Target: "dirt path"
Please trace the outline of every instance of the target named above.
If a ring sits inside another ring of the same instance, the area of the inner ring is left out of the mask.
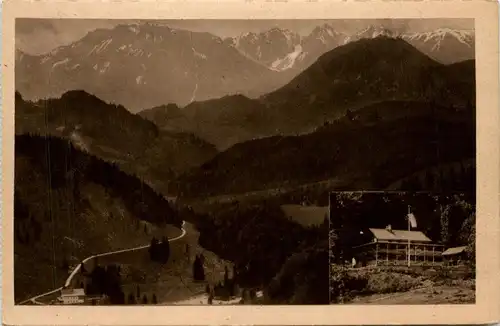
[[[208,305],[208,295],[205,293],[186,299],[171,303],[164,303],[164,305]],[[237,304],[241,301],[241,297],[237,297],[226,301],[214,299],[212,302],[212,305],[232,305]]]
[[[406,305],[413,304],[471,304],[475,302],[475,290],[462,286],[456,286],[440,285],[438,286],[418,288],[409,291],[389,294],[380,294],[358,297],[351,301],[350,304],[375,304],[379,305],[384,304],[402,304]]]
[[[39,305],[43,305],[44,303],[38,301],[38,299],[55,294],[61,290],[65,287],[69,287],[74,277],[80,270],[81,264],[78,264],[73,270],[65,282],[64,287],[60,287],[55,289],[38,295],[23,301],[18,304],[22,305],[30,302]],[[103,257],[112,255],[122,253],[140,250],[144,249],[149,248],[149,244],[142,246],[131,248],[119,250],[93,255],[86,258],[82,261],[83,264],[97,257]],[[184,220],[181,227],[181,233],[179,236],[169,239],[169,242],[173,242],[183,238],[187,233],[184,227],[186,222]]]
[[[184,300],[180,300],[172,303],[164,303],[164,305],[208,305],[208,295],[205,293],[203,293]],[[241,296],[237,296],[227,300],[223,300],[213,299],[212,305],[237,305],[241,303],[242,297]],[[261,298],[263,295],[263,291],[258,291],[256,294],[257,298]]]

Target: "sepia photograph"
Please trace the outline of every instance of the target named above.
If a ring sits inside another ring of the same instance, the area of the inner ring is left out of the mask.
[[[331,270],[330,279],[331,303],[373,304],[475,304],[475,254],[476,224],[475,193],[395,192],[337,192],[331,194],[330,219],[330,255]]]
[[[11,294],[16,310],[36,306],[49,313],[58,309],[88,315],[103,309],[166,309],[193,311],[182,315],[192,321],[199,307],[211,319],[216,311],[238,318],[230,309],[242,308],[258,317],[268,313],[250,309],[296,309],[287,318],[313,307],[327,309],[394,305],[475,307],[484,291],[484,246],[491,234],[476,238],[476,230],[495,215],[484,208],[485,188],[480,188],[480,134],[479,110],[485,110],[475,87],[484,83],[477,63],[485,48],[480,48],[477,19],[463,17],[377,18],[367,16],[339,18],[245,17],[182,18],[153,16],[129,11],[128,15],[36,16],[13,18],[12,85],[7,91],[12,100],[11,232]]]
[[[15,298],[21,304],[328,304],[326,193],[335,189],[463,189],[474,191],[475,169],[475,131],[474,20],[347,20],[163,21],[133,21],[50,19],[16,19],[16,39],[15,244]],[[451,175],[457,165],[461,175]],[[426,178],[422,184],[418,179],[422,173]]]
[[[474,189],[475,167],[475,128],[474,29],[473,20],[402,20],[202,21],[198,20],[140,21],[51,19],[16,19],[16,118],[14,219],[15,225],[15,296],[19,304],[328,304],[327,205],[319,203],[330,190],[348,187],[354,189]],[[456,164],[463,168],[465,181],[449,175]],[[429,171],[433,171],[439,182],[431,183]],[[417,179],[426,172],[424,185]]]

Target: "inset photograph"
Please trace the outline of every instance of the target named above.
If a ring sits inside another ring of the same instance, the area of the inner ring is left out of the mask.
[[[333,192],[330,196],[330,303],[335,304],[475,304],[475,195],[467,193],[393,192]]]

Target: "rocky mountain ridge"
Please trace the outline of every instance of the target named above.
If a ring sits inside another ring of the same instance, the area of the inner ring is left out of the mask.
[[[16,50],[16,90],[29,100],[60,96],[68,90],[82,89],[107,101],[123,105],[133,112],[169,103],[185,106],[195,101],[200,101],[238,94],[255,98],[279,88],[312,64],[323,54],[345,44],[365,38],[372,38],[383,35],[402,38],[425,54],[438,61],[447,64],[474,58],[474,31],[461,31],[443,28],[432,32],[410,32],[399,34],[381,26],[370,26],[350,35],[327,24],[316,27],[310,34],[303,36],[286,29],[274,28],[262,33],[246,33],[238,37],[225,39],[211,34],[170,28],[164,24],[144,23],[139,24],[119,25],[112,29],[97,29],[76,42],[55,49],[48,54],[36,56]]]

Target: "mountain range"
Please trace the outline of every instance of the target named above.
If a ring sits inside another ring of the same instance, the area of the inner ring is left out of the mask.
[[[312,182],[343,175],[346,183],[360,177],[373,187],[386,186],[428,165],[438,165],[443,161],[461,161],[472,157],[475,144],[466,142],[474,138],[475,62],[471,60],[445,65],[430,58],[403,39],[381,35],[374,38],[362,38],[338,47],[322,55],[312,64],[283,87],[255,99],[240,95],[231,95],[211,100],[195,102],[183,107],[171,103],[133,114],[122,106],[111,104],[83,91],[68,91],[61,98],[33,102],[25,101],[19,93],[16,97],[16,133],[47,133],[68,138],[91,153],[117,164],[124,170],[156,183],[157,188],[169,194],[195,196],[227,194]],[[391,177],[362,175],[376,170],[382,175],[386,168],[395,173],[394,166],[409,166],[410,170],[402,170]],[[399,141],[394,150],[379,150],[393,137]],[[369,156],[371,165],[362,165],[364,153]],[[400,156],[401,165],[389,162]],[[363,148],[363,153],[351,151]],[[428,146],[437,141],[437,147]],[[353,170],[344,170],[347,165]]]
[[[284,29],[275,28],[262,33],[248,33],[232,38],[230,42],[242,53],[256,61],[261,63],[273,70],[282,71],[290,69],[300,71],[306,68],[324,53],[344,44],[366,38],[374,38],[379,36],[398,37],[405,40],[430,57],[441,63],[448,64],[470,59],[474,59],[475,51],[475,37],[472,31],[443,28],[425,32],[402,32],[394,31],[385,27],[372,25],[353,33],[340,32],[330,25],[326,24],[317,27],[309,34],[303,37],[297,33]]]
[[[377,102],[392,100],[435,102],[445,106],[453,105],[462,107],[475,101],[475,78],[474,61],[470,60],[448,65],[441,64],[422,53],[403,39],[380,36],[373,39],[361,39],[338,47],[320,56],[314,63],[284,86],[257,99],[251,99],[242,95],[225,96],[219,99],[192,103],[181,109],[176,109],[172,106],[162,106],[140,112],[140,115],[152,121],[161,128],[193,133],[223,150],[239,142],[279,134],[298,134],[311,132],[318,126],[343,116],[349,110],[355,110]]]
[[[462,31],[443,28],[432,32],[412,32],[397,34],[383,27],[373,26],[352,34],[337,31],[331,25],[320,25],[307,35],[300,35],[289,30],[276,28],[260,33],[248,33],[232,38],[222,38],[211,34],[170,28],[164,25],[151,23],[119,25],[112,29],[99,29],[89,33],[77,42],[57,48],[45,55],[31,55],[16,50],[16,89],[28,100],[59,96],[68,90],[82,89],[107,101],[123,105],[133,112],[170,103],[183,106],[193,102],[239,94],[252,98],[256,98],[279,88],[313,63],[323,54],[342,45],[365,38],[372,38],[383,35],[402,38],[433,59],[446,64],[474,58],[474,32]]]

